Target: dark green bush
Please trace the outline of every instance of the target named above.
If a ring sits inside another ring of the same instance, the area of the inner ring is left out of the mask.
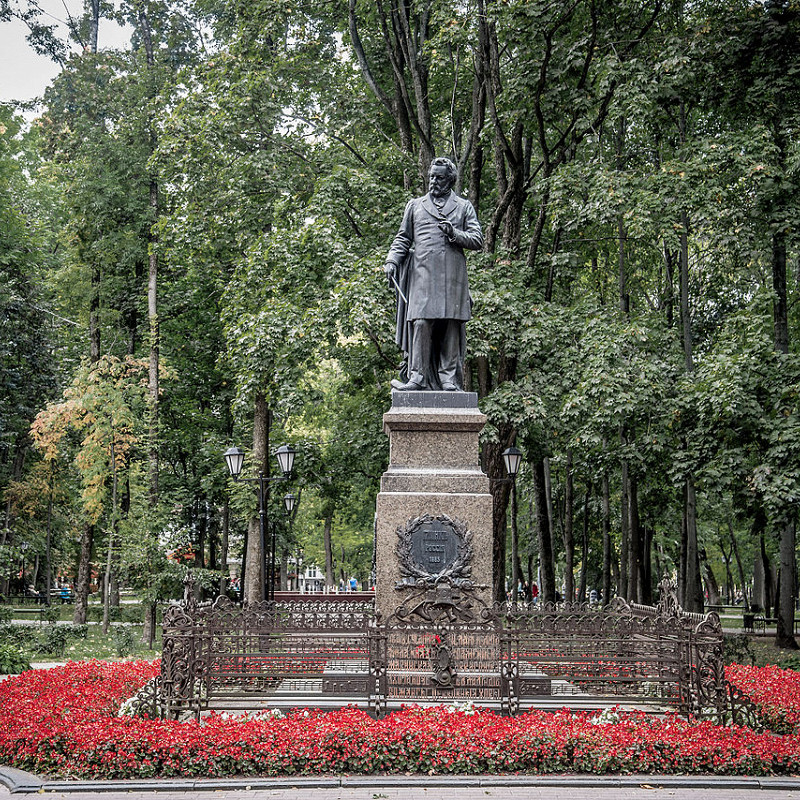
[[[43,654],[59,656],[63,655],[69,638],[69,632],[66,626],[60,626],[52,625],[40,630],[34,649],[35,651]]]
[[[6,675],[17,674],[31,668],[28,660],[18,648],[13,645],[6,643],[0,644],[0,674]]]
[[[85,640],[88,634],[88,625],[84,624],[75,625],[71,624],[60,626],[66,633],[68,641]]]
[[[0,642],[13,645],[17,647],[31,647],[37,639],[37,630],[34,626],[26,625],[18,625],[11,623],[0,624]]]
[[[800,654],[788,654],[778,659],[777,664],[779,668],[796,671],[800,671]]]
[[[133,630],[127,624],[119,624],[112,627],[112,638],[117,654],[121,657],[126,657],[133,651],[135,643],[135,638]]]
[[[738,634],[734,635],[726,635],[724,641],[724,660],[725,664],[729,664],[736,663],[746,665],[754,665],[757,659],[756,655],[753,651],[750,638],[744,634]]]

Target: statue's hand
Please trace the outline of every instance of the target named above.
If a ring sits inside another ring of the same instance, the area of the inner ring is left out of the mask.
[[[396,265],[388,261],[384,266],[384,270],[386,274],[389,284],[390,288],[393,287],[393,279],[395,279],[396,273]]]
[[[454,226],[447,220],[443,220],[438,223],[438,226],[449,240],[453,240],[455,236]]]

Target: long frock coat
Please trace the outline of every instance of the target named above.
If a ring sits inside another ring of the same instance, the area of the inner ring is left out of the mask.
[[[471,318],[471,303],[464,250],[479,250],[483,244],[482,231],[472,204],[451,191],[440,212],[429,194],[412,200],[407,204],[399,230],[390,248],[386,261],[395,265],[398,279],[408,300],[404,315],[406,323],[417,319],[452,319],[466,321]],[[451,242],[438,226],[441,219],[447,219],[454,227],[454,238]]]

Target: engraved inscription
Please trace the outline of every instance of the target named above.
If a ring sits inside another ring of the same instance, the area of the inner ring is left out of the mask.
[[[402,581],[395,586],[399,589],[423,586],[432,587],[446,577],[454,587],[465,588],[471,585],[472,536],[464,522],[443,515],[424,514],[397,528],[398,540],[396,548]]]
[[[439,575],[454,564],[458,555],[459,539],[451,522],[437,519],[420,525],[411,535],[411,554],[415,565],[425,572],[434,575]]]

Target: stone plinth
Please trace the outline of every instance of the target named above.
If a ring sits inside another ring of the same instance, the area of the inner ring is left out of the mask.
[[[382,479],[377,504],[376,604],[385,619],[409,596],[409,591],[394,588],[403,580],[400,559],[397,554],[398,530],[427,514],[435,518],[443,515],[465,526],[471,535],[470,577],[473,583],[488,587],[476,591],[477,597],[489,604],[491,596],[492,574],[492,500],[487,476],[482,472],[479,463],[478,437],[487,420],[477,407],[477,394],[462,392],[393,392],[393,406],[384,416],[384,430],[390,438],[390,464]]]

